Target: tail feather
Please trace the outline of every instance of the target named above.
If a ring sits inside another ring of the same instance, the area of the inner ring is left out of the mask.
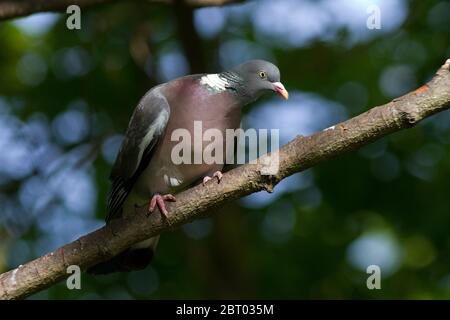
[[[149,265],[153,258],[159,238],[159,236],[141,242],[128,249],[107,261],[95,265],[87,270],[88,273],[95,275],[102,275],[117,272],[128,272],[143,269]]]
[[[87,272],[94,275],[100,275],[112,273],[117,272],[128,272],[143,269],[149,265],[154,255],[153,249],[149,248],[142,248],[140,249],[128,249],[120,254],[107,261],[98,264],[88,269]]]

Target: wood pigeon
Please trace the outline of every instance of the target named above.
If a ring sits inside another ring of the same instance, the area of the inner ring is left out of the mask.
[[[167,215],[164,201],[175,201],[175,197],[170,193],[176,193],[202,178],[204,183],[210,180],[211,176],[221,182],[223,164],[174,164],[171,158],[171,150],[177,142],[171,139],[172,131],[183,127],[193,134],[195,121],[202,121],[202,131],[212,128],[219,129],[225,137],[225,129],[236,129],[240,127],[242,107],[259,98],[266,91],[276,91],[287,100],[288,93],[281,82],[279,69],[272,63],[261,60],[251,60],[229,70],[216,74],[198,74],[178,78],[150,89],[140,101],[133,113],[110,176],[112,186],[109,196],[107,222],[125,216],[134,214],[137,207],[148,205],[149,214],[158,208],[162,216]],[[101,274],[142,269],[150,263],[159,239],[159,235],[137,244],[108,261],[99,264],[88,270],[91,274]]]

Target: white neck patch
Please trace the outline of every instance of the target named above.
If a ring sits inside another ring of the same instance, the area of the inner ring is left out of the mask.
[[[200,80],[201,84],[206,86],[215,91],[225,91],[227,86],[229,82],[222,78],[217,74],[207,74],[209,75],[202,76]]]

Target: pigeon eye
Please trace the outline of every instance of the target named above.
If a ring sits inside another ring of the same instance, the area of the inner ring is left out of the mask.
[[[262,71],[261,72],[260,70],[259,75],[261,79],[266,79],[267,77],[267,76],[266,72]]]

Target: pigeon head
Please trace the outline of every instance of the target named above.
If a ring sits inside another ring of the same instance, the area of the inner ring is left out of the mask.
[[[264,93],[268,91],[274,91],[280,94],[283,98],[288,99],[288,93],[284,86],[280,81],[280,72],[277,66],[269,62],[262,60],[250,60],[232,69],[231,72],[235,74],[240,78],[239,85],[233,88],[237,93],[245,98],[249,102],[253,101],[260,97]]]

